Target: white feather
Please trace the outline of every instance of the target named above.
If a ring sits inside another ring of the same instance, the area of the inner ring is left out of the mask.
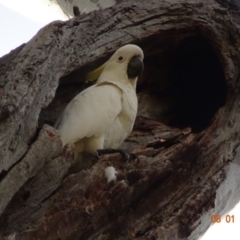
[[[116,181],[116,176],[117,172],[115,168],[112,166],[108,166],[110,167],[106,167],[105,172],[105,177],[107,178],[107,182],[110,183],[112,181]]]

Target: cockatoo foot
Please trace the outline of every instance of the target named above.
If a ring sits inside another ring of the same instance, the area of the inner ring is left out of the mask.
[[[96,156],[99,158],[104,155],[107,154],[116,153],[120,153],[122,156],[125,162],[128,162],[133,160],[137,158],[137,156],[135,154],[126,152],[126,151],[119,149],[101,149],[97,150]]]

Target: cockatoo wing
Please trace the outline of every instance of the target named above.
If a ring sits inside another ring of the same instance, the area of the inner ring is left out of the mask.
[[[109,83],[100,83],[86,89],[75,97],[67,106],[57,121],[55,127],[60,131],[62,139],[64,145],[68,143],[74,143],[86,137],[91,137],[93,136],[98,137],[102,135],[106,130],[114,121],[122,109],[122,90],[113,84]]]

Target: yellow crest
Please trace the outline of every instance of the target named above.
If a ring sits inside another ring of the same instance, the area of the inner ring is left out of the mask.
[[[87,74],[86,78],[86,82],[90,82],[95,81],[98,79],[102,72],[104,68],[106,63],[104,63],[104,64],[91,72]]]

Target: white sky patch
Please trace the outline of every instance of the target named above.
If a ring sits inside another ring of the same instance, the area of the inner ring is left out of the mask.
[[[45,8],[40,4],[41,0],[31,0],[32,4],[28,5],[26,4],[29,0],[22,1],[18,0],[0,0],[0,23],[1,21],[0,28],[1,35],[0,42],[0,57],[1,57],[22,44],[28,42],[39,30],[50,22],[54,20],[59,20],[57,19],[63,20],[62,14],[55,15],[49,10],[50,8]],[[13,7],[14,11],[10,9],[14,3],[18,3]],[[21,14],[19,13],[21,10],[25,10]],[[34,20],[30,17],[35,15]],[[33,9],[33,2],[36,3]],[[5,6],[1,4],[4,2]],[[38,18],[38,15],[42,16]],[[43,9],[49,9],[47,10]]]
[[[19,13],[27,18],[29,18],[37,22],[46,23],[56,20],[56,19],[61,20],[66,20],[67,18],[63,13],[61,9],[54,1],[44,0],[0,0],[0,4],[4,5],[10,9]]]
[[[112,181],[116,181],[116,176],[117,172],[115,168],[112,166],[108,166],[110,167],[106,167],[105,170],[105,177],[107,178],[107,182],[110,183]]]
[[[239,227],[240,229],[240,194],[239,190],[240,180],[240,164],[235,161],[228,164],[225,168],[227,177],[221,184],[217,191],[215,202],[215,209],[211,209],[212,215],[210,216],[215,218],[214,222],[208,230],[202,237],[201,240],[205,240],[216,239],[223,240],[227,239],[234,240],[239,240],[240,238]],[[216,215],[220,216],[221,220],[219,223],[215,221],[217,216]],[[203,223],[208,221],[211,222],[211,219],[204,219]],[[238,152],[239,150],[236,149],[236,152]]]
[[[4,6],[0,5],[0,23],[1,21],[0,28],[1,35],[0,42],[0,57],[1,57],[22,44],[25,43],[31,39],[38,31],[41,28],[46,24],[42,23],[41,23],[30,20],[19,14],[9,9]]]
[[[240,230],[239,232],[240,224],[240,204],[238,203],[230,212],[222,216],[221,215],[221,220],[219,223],[215,223],[211,225],[211,226],[206,233],[202,236],[201,240],[213,240],[211,239],[225,240],[229,239],[230,240],[239,240],[240,238]]]

